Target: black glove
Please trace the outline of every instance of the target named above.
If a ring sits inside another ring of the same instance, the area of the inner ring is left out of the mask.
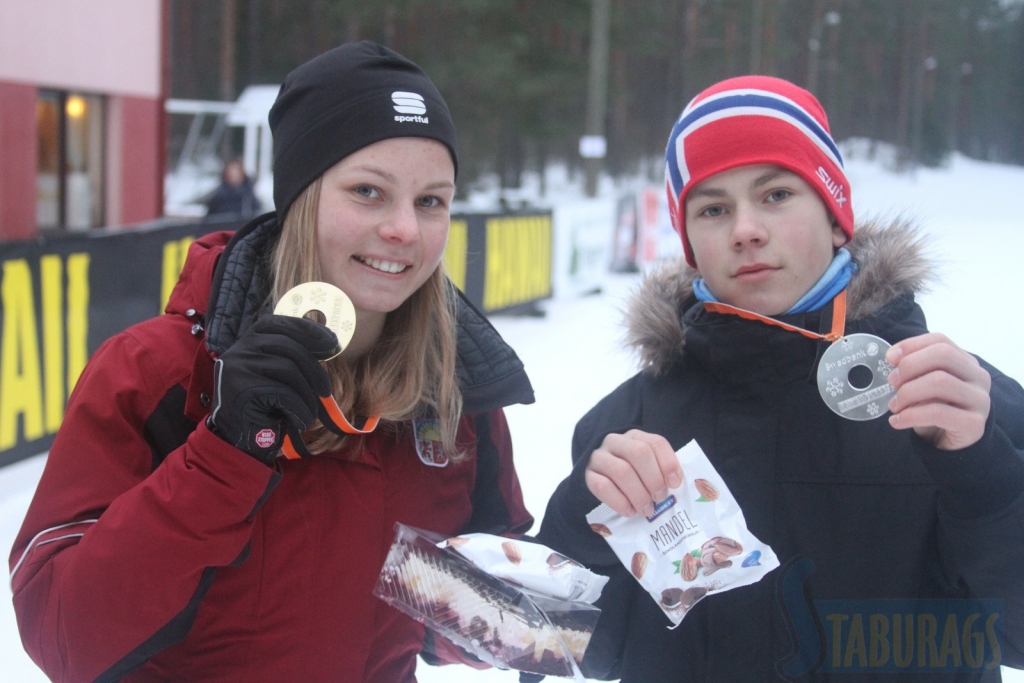
[[[319,397],[331,394],[328,374],[318,361],[328,359],[339,352],[337,336],[326,327],[308,319],[269,314],[258,320],[216,361],[213,411],[207,420],[208,427],[222,439],[269,465],[276,459],[287,429],[297,433],[311,426],[318,417]]]

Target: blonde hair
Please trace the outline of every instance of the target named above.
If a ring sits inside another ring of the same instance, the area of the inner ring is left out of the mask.
[[[456,328],[455,315],[456,295],[445,273],[442,261],[425,283],[395,310],[388,314],[380,337],[372,349],[360,358],[349,361],[340,356],[326,363],[335,399],[350,421],[356,416],[380,415],[382,427],[388,426],[397,431],[401,422],[416,418],[439,418],[443,450],[455,462],[463,457],[455,442],[462,406],[462,396],[456,381]],[[301,193],[291,206],[283,222],[281,234],[271,256],[273,283],[270,296],[271,309],[289,289],[299,284],[322,279],[317,244],[317,220],[321,181],[317,179]],[[335,435],[318,422],[304,434],[304,442],[314,454],[339,450],[358,437]]]

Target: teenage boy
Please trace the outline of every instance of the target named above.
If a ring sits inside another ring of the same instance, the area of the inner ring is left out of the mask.
[[[821,106],[809,92],[778,78],[744,77],[723,81],[702,92],[682,112],[667,147],[667,186],[673,223],[682,238],[686,263],[647,276],[629,305],[629,342],[639,350],[643,369],[596,405],[576,426],[573,444],[574,470],[552,496],[538,540],[611,577],[599,605],[603,611],[583,664],[587,676],[633,682],[851,679],[912,672],[929,680],[998,680],[1000,664],[1024,666],[1024,390],[1014,381],[928,328],[914,297],[931,275],[918,238],[906,223],[854,225],[849,183]],[[624,568],[601,536],[591,531],[584,516],[603,501],[624,516],[647,515],[684,476],[673,452],[695,438],[734,494],[752,534],[773,548],[782,566],[757,583],[712,595],[696,604],[675,630],[651,597]],[[817,385],[817,369],[830,332],[871,334],[893,345],[885,356],[891,393],[876,404],[878,419],[848,420],[827,405]]]

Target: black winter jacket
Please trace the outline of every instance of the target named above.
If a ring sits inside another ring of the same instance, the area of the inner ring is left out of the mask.
[[[834,415],[819,396],[814,375],[824,344],[759,322],[706,312],[692,295],[693,271],[680,267],[648,277],[630,305],[630,335],[647,367],[597,404],[577,425],[573,442],[574,471],[558,488],[547,509],[538,540],[612,578],[598,605],[604,610],[582,667],[587,676],[636,683],[688,681],[891,680],[892,672],[927,672],[911,680],[999,680],[999,664],[1024,667],[1024,393],[1018,383],[990,367],[992,408],[984,436],[977,444],[956,453],[936,450],[911,432],[893,430],[885,419],[853,422]],[[583,473],[590,454],[607,435],[635,428],[665,436],[676,450],[695,438],[739,502],[751,532],[777,552],[781,566],[756,584],[716,594],[698,603],[675,630],[652,599],[619,562],[603,538],[590,530],[584,516],[600,502],[586,489]],[[914,295],[930,275],[913,229],[901,224],[884,229],[861,225],[850,248],[860,269],[848,289],[847,333],[868,332],[893,343],[928,331]],[[827,332],[831,326],[832,304],[818,312],[782,318],[807,329]],[[994,599],[996,603],[970,604],[964,598]]]

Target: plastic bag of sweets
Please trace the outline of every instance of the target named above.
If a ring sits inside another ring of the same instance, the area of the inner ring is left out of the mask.
[[[694,604],[708,595],[757,582],[779,564],[775,553],[748,530],[742,511],[723,480],[695,440],[676,451],[684,476],[679,487],[670,490],[668,497],[657,505],[651,516],[623,517],[603,503],[586,516],[592,530],[604,537],[622,563],[648,592],[676,627]]]
[[[438,546],[451,548],[484,571],[515,585],[558,599],[582,602],[592,604],[599,598],[602,590],[608,579],[591,571],[573,560],[538,543],[519,541],[499,536],[481,533],[474,533],[449,538]]]
[[[497,551],[516,569],[508,571],[529,582],[538,575],[565,571],[559,566],[569,559],[541,546],[497,537],[457,537],[446,540],[431,532],[404,526],[398,523],[395,538],[372,593],[393,607],[415,619],[483,661],[501,669],[515,669],[536,674],[568,677],[583,682],[584,678],[579,668],[600,614],[599,608],[585,602],[548,596],[511,583],[483,570],[455,550],[482,544],[478,559],[489,554],[488,545],[497,542]],[[601,581],[584,581],[590,588],[584,591],[594,600],[598,597],[604,577],[592,575]],[[557,582],[556,592],[581,590],[579,586]]]

